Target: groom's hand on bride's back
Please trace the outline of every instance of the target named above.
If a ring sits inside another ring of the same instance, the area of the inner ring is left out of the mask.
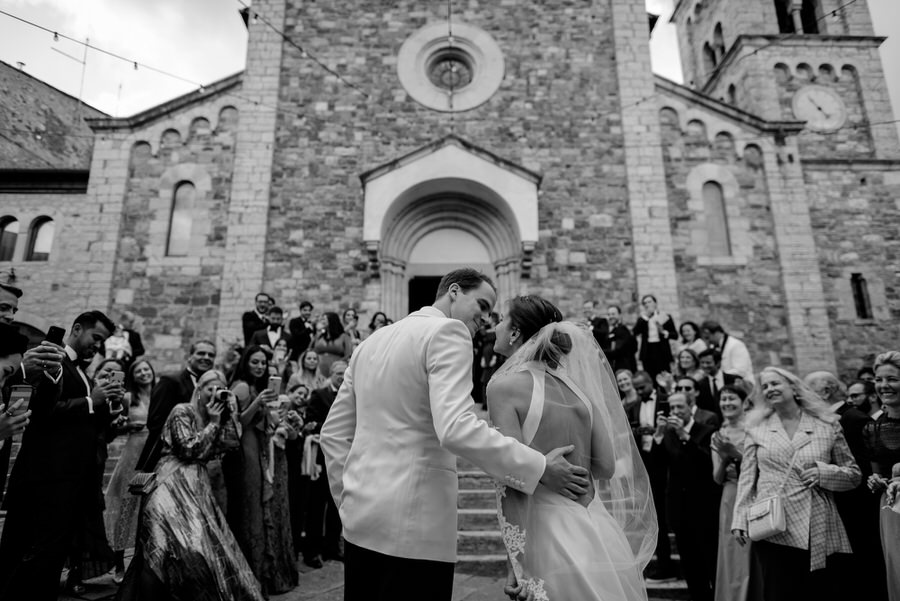
[[[553,491],[573,500],[588,492],[589,482],[589,474],[586,468],[574,465],[568,462],[564,457],[575,449],[574,444],[555,449],[546,454],[546,466],[540,482]]]

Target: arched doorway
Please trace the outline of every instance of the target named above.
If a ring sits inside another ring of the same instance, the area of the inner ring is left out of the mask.
[[[406,272],[408,279],[408,310],[411,312],[433,302],[440,280],[444,274],[462,267],[469,267],[478,269],[493,278],[494,272],[488,249],[479,238],[465,230],[454,227],[433,230],[421,237],[412,249],[406,267]]]

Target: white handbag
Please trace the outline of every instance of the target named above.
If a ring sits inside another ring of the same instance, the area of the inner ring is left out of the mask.
[[[774,495],[759,500],[750,505],[748,513],[748,535],[751,541],[760,541],[786,531],[786,521],[781,494],[788,480],[797,452],[795,451],[781,484]]]

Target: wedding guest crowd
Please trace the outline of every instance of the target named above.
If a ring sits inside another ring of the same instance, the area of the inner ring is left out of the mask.
[[[153,357],[146,356],[134,313],[122,310],[118,324],[96,310],[76,316],[61,345],[46,341],[26,352],[26,341],[9,324],[23,295],[18,289],[0,284],[0,444],[0,469],[16,435],[22,438],[3,503],[8,514],[0,541],[0,599],[56,599],[61,573],[68,567],[67,589],[82,595],[86,580],[110,570],[122,600],[204,598],[213,590],[219,598],[257,600],[289,591],[301,583],[297,560],[314,569],[343,558],[340,518],[330,494],[318,438],[353,351],[364,338],[393,322],[381,311],[366,314],[346,305],[321,312],[302,299],[293,318],[263,291],[242,318],[242,337],[218,352],[210,332],[190,343],[182,370],[158,375]],[[810,599],[900,600],[900,354],[887,350],[845,383],[828,371],[797,375],[776,366],[755,373],[746,343],[714,319],[677,322],[651,294],[643,296],[640,315],[628,316],[619,305],[587,301],[579,318],[590,329],[613,366],[623,406],[649,476],[660,528],[655,560],[644,575],[652,583],[683,577],[694,601]],[[499,314],[492,314],[473,339],[473,399],[481,403],[485,386],[504,359],[493,351]],[[786,519],[784,531],[753,540],[759,501],[778,496]],[[103,482],[109,442],[118,437],[122,451],[106,487]],[[10,397],[12,386],[31,386],[28,409]],[[134,556],[126,571],[125,553],[133,548]]]

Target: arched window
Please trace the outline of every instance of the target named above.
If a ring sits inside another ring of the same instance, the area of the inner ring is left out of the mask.
[[[857,317],[861,319],[871,319],[873,316],[867,283],[865,277],[860,273],[851,273],[851,285]]]
[[[717,64],[715,52],[708,42],[703,46],[703,55],[704,69],[707,76],[711,75]]]
[[[12,217],[4,217],[0,222],[0,261],[12,261],[19,232],[19,221]]]
[[[819,27],[818,0],[803,0],[801,11],[801,18],[804,34],[819,34]]]
[[[729,85],[727,90],[728,102],[731,106],[736,106],[737,102],[737,93],[736,86],[733,84]]]
[[[731,256],[731,246],[725,207],[725,201],[722,187],[718,182],[708,181],[703,184],[702,193],[706,218],[706,225],[709,254],[713,256]]]
[[[713,39],[713,47],[717,61],[721,61],[725,54],[725,44],[722,27],[721,23],[717,23],[714,30]]]
[[[27,249],[25,257],[25,261],[47,261],[52,248],[55,226],[54,221],[48,217],[40,217],[34,221],[31,227]]]
[[[175,187],[171,212],[166,256],[186,256],[189,250],[192,225],[193,210],[195,202],[195,185],[190,182],[181,182]]]
[[[790,10],[790,0],[774,0],[775,7],[779,30],[780,33],[785,34],[790,34],[795,33],[795,29],[793,19]]]

